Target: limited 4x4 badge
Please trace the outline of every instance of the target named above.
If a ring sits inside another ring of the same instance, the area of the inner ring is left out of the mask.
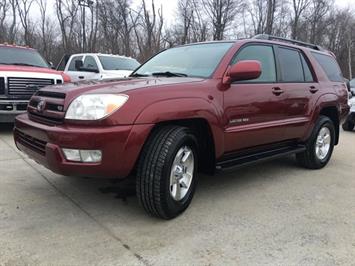
[[[235,124],[249,122],[249,118],[240,118],[238,119],[232,119],[228,122],[231,124]]]

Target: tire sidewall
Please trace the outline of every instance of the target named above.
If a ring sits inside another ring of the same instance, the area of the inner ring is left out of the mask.
[[[197,141],[194,135],[186,129],[186,134],[182,137],[175,143],[173,143],[171,148],[168,153],[168,159],[163,169],[161,184],[162,184],[161,189],[162,189],[161,193],[167,205],[166,209],[171,211],[172,213],[169,214],[169,216],[175,216],[180,213],[184,211],[189,205],[193,197],[196,188],[197,182],[198,157],[197,150]],[[184,146],[189,146],[193,152],[194,160],[194,168],[192,181],[189,190],[183,199],[179,201],[174,200],[170,193],[170,177],[172,165],[176,155],[180,148]]]

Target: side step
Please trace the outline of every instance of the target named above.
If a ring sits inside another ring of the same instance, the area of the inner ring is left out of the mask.
[[[277,148],[254,153],[246,154],[223,160],[217,162],[216,167],[217,170],[231,170],[251,164],[265,161],[293,154],[302,152],[306,150],[306,145],[297,145],[295,146],[281,147]]]

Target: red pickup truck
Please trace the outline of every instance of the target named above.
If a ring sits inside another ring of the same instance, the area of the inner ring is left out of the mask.
[[[131,176],[135,178],[137,195],[140,203],[148,213],[166,219],[175,217],[184,211],[191,201],[196,187],[199,172],[213,174],[216,169],[229,169],[254,162],[296,153],[297,160],[307,168],[320,169],[328,163],[334,147],[339,141],[339,126],[349,112],[347,87],[335,58],[331,53],[315,45],[264,35],[252,39],[191,44],[168,49],[158,54],[140,67],[128,79],[108,81],[93,81],[42,88],[31,98],[27,113],[16,117],[14,136],[17,147],[39,163],[62,175],[122,178]]]
[[[70,77],[61,72],[51,69],[49,65],[46,61],[35,49],[27,47],[7,44],[0,44],[0,123],[5,122],[13,122],[16,115],[23,113],[27,110],[27,105],[32,95],[39,89],[45,86],[55,84],[59,84],[70,81]]]

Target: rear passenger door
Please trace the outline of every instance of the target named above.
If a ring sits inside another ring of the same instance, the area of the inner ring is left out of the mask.
[[[285,128],[285,134],[288,139],[297,139],[302,137],[306,130],[306,126],[310,120],[312,101],[316,101],[318,97],[319,84],[315,81],[313,71],[308,59],[301,50],[294,48],[282,46],[275,46],[279,71],[279,82],[281,87],[285,94],[286,113]]]

